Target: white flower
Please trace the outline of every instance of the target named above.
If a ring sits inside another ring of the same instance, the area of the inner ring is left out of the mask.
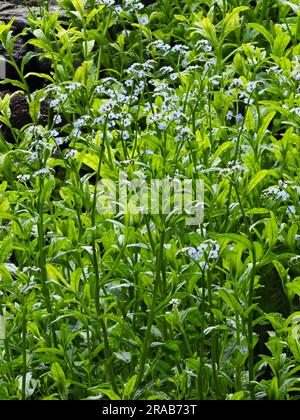
[[[49,104],[50,107],[54,107],[58,105],[59,103],[59,99],[57,98],[52,100],[51,100]]]
[[[67,159],[69,158],[73,158],[77,155],[78,151],[74,149],[71,149],[67,151],[65,155],[66,160]]]
[[[198,250],[197,250],[194,248],[190,248],[188,251],[189,256],[195,261],[199,261],[202,257],[202,252]]]
[[[212,250],[211,252],[210,250],[209,257],[209,258],[214,259],[218,259],[218,251],[216,250]]]
[[[159,129],[162,130],[166,129],[167,127],[167,123],[165,122],[161,122],[158,126]]]
[[[246,89],[247,93],[251,93],[256,89],[257,85],[260,82],[256,81],[251,81],[247,83],[245,87],[246,87]]]
[[[21,181],[28,181],[30,179],[30,175],[28,174],[21,174],[17,176],[17,179]]]
[[[111,6],[115,4],[115,1],[113,0],[97,0],[97,4],[103,4],[107,6]]]
[[[203,50],[204,52],[208,52],[212,51],[212,47],[209,43],[208,40],[201,40],[196,43],[196,47],[198,50],[198,48]]]
[[[173,306],[173,309],[178,307],[181,302],[180,299],[172,298],[174,299],[171,299],[169,303]]]
[[[207,271],[209,268],[209,264],[204,261],[203,261],[199,263],[200,268],[203,270]]]
[[[59,134],[57,130],[53,129],[49,132],[49,133],[51,137],[58,137]]]
[[[147,15],[144,15],[139,18],[139,23],[144,26],[145,26],[149,23],[149,19]]]
[[[35,172],[35,173],[31,176],[36,177],[40,175],[48,174],[50,173],[50,169],[48,168],[43,168]]]

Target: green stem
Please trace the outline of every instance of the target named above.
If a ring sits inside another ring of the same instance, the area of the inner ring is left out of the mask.
[[[216,394],[220,397],[221,397],[221,393],[218,379],[217,366],[217,359],[218,361],[217,352],[217,337],[215,332],[214,329],[211,333],[212,336],[211,341],[211,354],[212,366],[213,380],[215,388]],[[209,270],[208,269],[207,276],[207,282],[208,300],[210,315],[210,326],[214,326],[214,322],[215,322],[214,318],[213,309],[213,302],[212,287],[211,274]]]
[[[250,275],[249,289],[248,294],[248,303],[247,301],[248,310],[252,306],[254,299],[255,269],[256,271],[256,256],[250,227],[243,207],[238,189],[236,183],[234,183],[234,186],[237,197],[242,213],[244,222],[248,235],[248,237],[251,242],[252,246],[250,251],[252,259],[252,267]],[[251,310],[248,316],[247,325],[248,335],[247,333],[248,355],[248,361],[249,383],[249,387],[250,397],[253,401],[255,399],[254,380],[254,351],[253,328],[253,310]]]
[[[164,231],[162,231],[161,236],[158,255],[157,257],[156,270],[156,274],[153,292],[152,297],[152,302],[149,316],[147,326],[146,332],[144,340],[139,367],[139,371],[135,386],[135,393],[138,388],[143,378],[145,366],[146,361],[148,352],[150,346],[151,334],[151,328],[153,324],[155,313],[156,307],[156,303],[159,287],[160,282],[160,278],[163,267],[163,255],[164,235]]]
[[[200,400],[204,400],[204,360],[205,340],[204,336],[205,322],[205,281],[204,274],[203,272],[202,279],[202,291],[201,312],[201,333],[200,338],[199,359],[199,367],[197,381],[198,390],[199,398]]]
[[[38,231],[39,258],[39,267],[41,275],[41,283],[43,298],[44,296],[47,312],[50,316],[51,334],[52,332],[53,343],[56,348],[57,342],[56,338],[55,329],[52,323],[52,310],[49,292],[47,284],[46,260],[45,251],[45,243],[44,236],[45,238],[44,225],[44,217],[43,213],[44,211],[43,207],[44,203],[43,203],[41,198],[44,185],[44,180],[40,175],[39,179],[40,187],[39,185],[38,208],[38,221],[37,225]]]
[[[26,320],[27,312],[27,307],[25,301],[23,306],[22,321],[22,400],[26,400],[26,384],[27,364],[26,348],[27,344],[26,342],[27,330],[27,318]]]
[[[95,277],[95,308],[96,312],[102,332],[104,344],[105,363],[108,374],[112,387],[113,391],[119,396],[119,393],[114,374],[111,362],[111,351],[109,343],[107,329],[106,324],[103,318],[103,314],[101,310],[100,303],[100,292],[102,283],[100,278],[99,267],[97,252],[97,245],[95,232],[93,229],[92,240],[92,255],[93,265]],[[96,180],[94,192],[93,201],[91,212],[91,222],[92,228],[96,228],[96,212],[97,194],[98,190],[97,187],[100,177],[101,168],[105,147],[106,130],[107,124],[107,118],[104,125],[102,141],[100,151],[99,161],[96,176]]]

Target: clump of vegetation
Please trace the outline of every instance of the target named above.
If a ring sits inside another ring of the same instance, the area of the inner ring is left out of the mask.
[[[135,0],[59,0],[57,11],[49,11],[48,4],[29,13],[27,27],[19,34],[12,32],[13,21],[0,24],[0,40],[17,77],[1,81],[0,118],[0,399],[299,399],[300,341],[300,257],[299,253],[300,137],[300,9],[298,1],[241,0],[205,1],[164,0],[143,2]],[[118,213],[111,206],[100,212],[99,199],[109,200],[108,191],[100,188],[100,180],[117,182],[121,171],[126,172],[129,181],[138,180],[147,183],[154,179],[168,179],[174,181],[201,180],[204,186],[204,220],[197,225],[188,224],[189,213],[168,212],[130,214],[118,203]],[[21,127],[16,125],[13,103],[17,94],[26,102],[28,120]],[[29,50],[18,62],[14,55],[14,46],[23,37]],[[40,60],[49,71],[37,72],[29,63]]]

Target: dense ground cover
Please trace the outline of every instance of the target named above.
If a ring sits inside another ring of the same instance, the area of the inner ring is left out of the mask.
[[[29,13],[27,27],[20,33],[12,32],[13,22],[1,22],[0,39],[16,78],[3,81],[0,107],[0,399],[299,399],[300,342],[299,170],[300,72],[300,1],[245,1],[241,0],[199,1],[162,0],[154,2],[99,0],[58,0],[59,10],[49,12],[46,5]],[[101,179],[117,181],[121,170],[125,171],[129,180],[168,179],[178,181],[201,179],[204,183],[204,221],[197,226],[185,222],[191,216],[183,212],[131,214],[119,205],[117,214],[100,212]],[[30,119],[20,127],[12,123],[12,103],[17,94],[22,96]],[[20,62],[15,59],[14,45],[24,39],[24,53]],[[33,60],[42,61],[50,71],[36,73]]]

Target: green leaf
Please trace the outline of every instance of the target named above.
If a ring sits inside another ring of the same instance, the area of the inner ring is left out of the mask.
[[[225,233],[223,234],[219,234],[215,235],[216,239],[224,239],[224,240],[236,242],[240,244],[245,248],[250,250],[254,249],[253,248],[251,241],[244,236],[240,235],[241,234],[229,233]]]
[[[234,292],[231,290],[220,288],[217,292],[218,294],[223,300],[234,312],[239,314],[242,316],[244,311],[241,305],[238,301],[236,297],[234,296]]]
[[[86,285],[85,283],[83,294],[82,300],[84,305],[86,305],[86,307],[89,307],[91,301],[91,297],[90,286],[88,282]]]
[[[76,293],[79,291],[80,277],[81,279],[82,269],[79,267],[78,267],[71,273],[70,284],[72,290]]]
[[[270,172],[270,170],[261,170],[252,178],[248,185],[246,189],[245,194],[246,195],[250,194],[251,191],[262,181],[263,181]]]
[[[33,72],[28,72],[30,73],[25,73],[27,74],[23,77],[27,78],[33,76],[49,80],[51,83],[55,83],[53,79],[49,74]]]
[[[249,210],[246,213],[250,215],[254,215],[265,214],[269,213],[269,210],[264,208],[253,208]]]
[[[87,79],[91,69],[93,62],[91,61],[84,61],[80,67],[78,67],[75,73],[74,77],[74,81],[81,83],[85,83],[86,79]]]
[[[284,267],[279,261],[275,260],[273,261],[272,261],[274,266],[276,269],[281,279],[283,284],[285,284],[287,280],[287,271]]]
[[[256,122],[253,114],[253,110],[249,107],[246,113],[245,120],[245,124],[246,128],[248,131],[252,130],[254,132],[256,129]]]
[[[203,18],[200,22],[206,36],[211,43],[215,46],[217,45],[216,27],[215,29],[215,27],[209,18],[205,17],[207,18]]]
[[[51,180],[46,180],[42,188],[42,190],[40,196],[40,202],[44,204],[46,204],[50,199],[51,194],[53,189],[55,185],[55,180],[53,179],[49,179]]]
[[[290,7],[291,7],[295,14],[299,16],[300,14],[300,3],[296,0],[294,0],[294,3],[290,1],[284,0],[284,1],[282,0],[283,5],[286,6],[286,5]],[[297,3],[299,4],[294,4]]]
[[[12,249],[12,240],[10,237],[5,239],[0,243],[0,263],[4,263],[5,261]]]
[[[272,211],[270,211],[270,219],[267,220],[265,224],[265,228],[264,232],[267,238],[268,243],[269,245],[269,249],[272,249],[275,245],[277,243],[278,237],[278,228],[277,221]]]
[[[54,380],[57,384],[62,384],[65,380],[65,375],[63,370],[58,362],[54,362],[51,367],[51,373]]]
[[[73,5],[76,10],[80,15],[82,18],[84,15],[85,1],[83,0],[71,0]]]
[[[127,400],[131,399],[133,391],[134,391],[135,386],[137,378],[137,376],[136,374],[132,376],[126,384],[124,388],[122,399]]]
[[[296,244],[296,236],[298,232],[298,228],[297,224],[292,224],[289,229],[288,231],[287,238],[287,243],[292,250],[294,251]]]
[[[11,274],[7,268],[6,268],[4,264],[1,264],[0,267],[0,282],[5,282],[7,281],[12,282],[12,278]]]
[[[26,86],[20,81],[19,81],[12,79],[7,78],[3,80],[0,83],[1,84],[10,84],[21,89],[22,90],[26,90]]]
[[[274,42],[273,49],[272,51],[274,55],[278,57],[282,57],[286,48],[289,43],[291,39],[290,36],[285,33],[281,30],[278,33]]]
[[[50,263],[46,263],[46,270],[50,280],[52,280],[58,283],[62,284],[66,286],[69,286],[67,282],[63,276],[58,269],[51,264]]]
[[[273,377],[270,384],[269,385],[268,392],[268,396],[270,400],[277,400],[278,398],[279,392],[278,385],[278,381],[277,377]]]
[[[26,53],[22,59],[21,66],[21,72],[24,73],[24,68],[27,63],[33,58],[39,55],[39,53],[37,52],[30,51]]]
[[[83,159],[83,163],[92,169],[96,172],[98,170],[99,162],[99,157],[96,155],[91,153],[87,153],[84,157]]]
[[[289,300],[292,301],[294,297],[294,292],[290,289],[288,287],[288,270],[285,269],[281,262],[275,260],[274,259],[273,264],[277,271],[281,280],[282,287]]]
[[[245,394],[244,391],[239,391],[233,394],[228,395],[226,399],[227,400],[243,400],[245,398]]]
[[[105,8],[105,4],[101,5],[97,8],[93,8],[91,12],[87,15],[86,20],[86,25],[88,25],[95,15],[96,15],[102,10]]]
[[[226,35],[238,28],[240,25],[239,13],[243,11],[245,11],[249,9],[249,7],[245,6],[241,6],[234,8],[231,12],[227,14],[223,22],[223,31],[224,35]]]
[[[97,388],[97,392],[101,393],[105,395],[111,400],[121,400],[121,398],[112,390],[99,388],[98,390]]]
[[[256,23],[248,23],[247,26],[254,29],[258,32],[262,34],[266,39],[269,43],[271,47],[273,44],[274,40],[271,34],[263,25]]]
[[[259,145],[262,141],[270,123],[274,117],[276,113],[276,111],[272,111],[263,118],[262,122],[257,134],[257,142]]]
[[[231,141],[227,141],[227,142],[222,143],[217,149],[213,156],[212,157],[211,161],[213,162],[227,150],[233,147],[234,145],[235,144]]]
[[[51,52],[52,52],[52,50],[51,46],[47,41],[40,39],[31,39],[33,40],[28,41],[29,44],[34,46],[44,51]]]
[[[300,277],[296,277],[293,281],[286,284],[287,289],[288,289],[294,293],[298,296],[300,297]]]

